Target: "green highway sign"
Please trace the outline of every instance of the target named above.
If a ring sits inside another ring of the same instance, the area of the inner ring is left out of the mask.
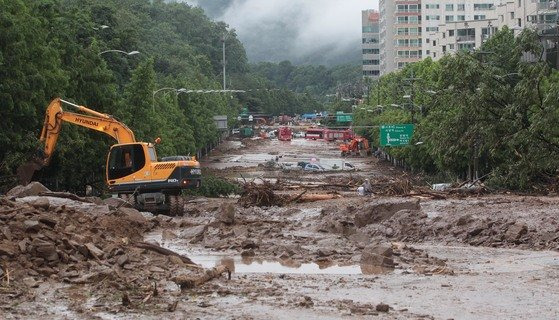
[[[402,146],[409,145],[413,135],[414,129],[414,124],[395,124],[391,125],[380,125],[380,146]]]
[[[353,115],[350,113],[345,113],[341,111],[337,111],[339,112],[336,112],[336,122],[341,123],[348,122],[352,122],[353,120]]]

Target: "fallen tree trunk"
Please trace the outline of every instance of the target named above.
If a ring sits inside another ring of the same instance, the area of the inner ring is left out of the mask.
[[[157,245],[144,242],[138,242],[140,243],[135,243],[134,246],[139,248],[144,249],[158,253],[167,256],[175,256],[181,259],[182,262],[188,265],[197,266],[191,259],[185,256]]]
[[[302,195],[297,201],[298,203],[313,202],[318,201],[329,200],[334,199],[342,197],[341,196],[337,194],[311,194],[309,195]]]
[[[84,202],[88,203],[92,203],[94,202],[90,200],[82,197],[80,197],[74,194],[65,192],[43,192],[39,193],[39,196],[46,196],[51,197],[64,198],[76,201]]]
[[[172,281],[179,285],[182,290],[187,289],[191,289],[200,286],[209,281],[220,276],[227,271],[229,280],[231,277],[231,272],[225,265],[220,265],[211,269],[207,269],[203,275],[199,276],[190,276],[182,275],[174,277]]]

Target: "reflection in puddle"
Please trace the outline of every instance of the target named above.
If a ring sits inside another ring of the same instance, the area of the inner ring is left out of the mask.
[[[199,255],[197,256],[189,256],[194,262],[206,268],[211,268],[220,265],[226,265],[232,272],[239,273],[271,273],[294,274],[336,274],[351,275],[356,274],[373,275],[390,273],[394,269],[368,265],[342,265],[332,262],[303,263],[289,259],[273,261],[269,261],[251,257],[226,257],[215,255]]]
[[[236,273],[267,273],[290,274],[313,274],[344,275],[372,275],[387,274],[393,272],[394,268],[389,268],[371,265],[340,264],[330,261],[319,261],[315,263],[302,263],[298,261],[290,259],[266,260],[253,257],[230,256],[222,254],[209,254],[205,252],[193,252],[189,250],[185,250],[185,247],[176,243],[163,241],[160,231],[145,236],[144,240],[148,242],[153,241],[161,244],[161,246],[187,256],[194,262],[205,268],[212,268],[221,265],[227,266],[230,271]]]

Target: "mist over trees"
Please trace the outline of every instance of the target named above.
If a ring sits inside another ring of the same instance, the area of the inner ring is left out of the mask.
[[[252,62],[270,62],[279,63],[285,60],[289,60],[296,65],[324,65],[330,67],[342,64],[359,64],[361,60],[361,43],[359,34],[355,34],[354,38],[345,34],[333,34],[332,27],[338,22],[325,18],[328,22],[322,22],[318,25],[314,25],[315,21],[310,21],[310,16],[319,16],[324,14],[323,8],[326,3],[320,1],[298,2],[292,2],[261,0],[167,0],[170,1],[187,2],[193,5],[201,7],[210,18],[217,20],[226,20],[240,18],[238,22],[243,26],[240,35],[247,51],[248,58]],[[360,22],[360,10],[351,13],[355,20]],[[309,8],[307,4],[313,4]],[[307,36],[306,31],[310,32]]]

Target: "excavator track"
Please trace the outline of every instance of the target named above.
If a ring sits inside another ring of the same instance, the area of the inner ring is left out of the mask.
[[[168,195],[169,213],[170,216],[183,216],[184,214],[184,203],[185,205],[184,198],[180,195]]]

